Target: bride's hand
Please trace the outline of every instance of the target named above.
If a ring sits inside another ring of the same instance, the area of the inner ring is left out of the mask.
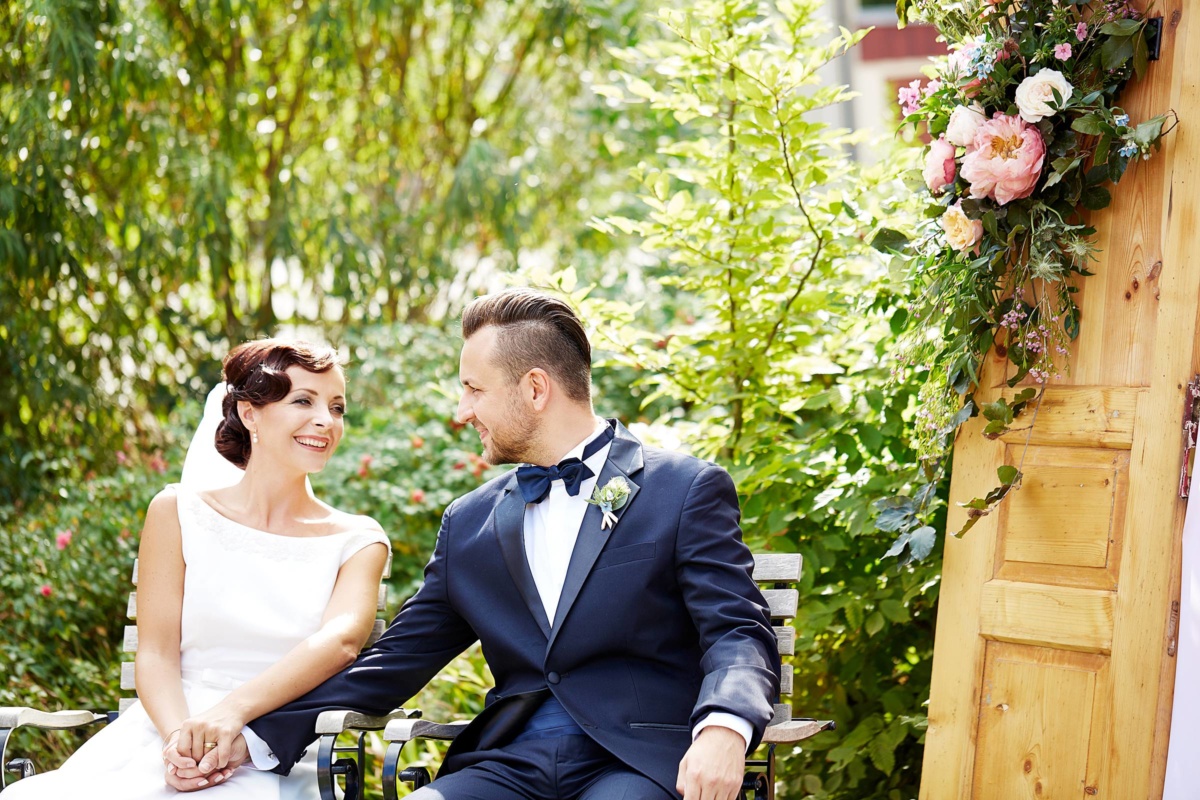
[[[219,705],[201,714],[191,717],[183,722],[180,729],[176,746],[181,754],[188,756],[198,765],[205,756],[215,753],[217,757],[213,768],[225,769],[229,762],[234,741],[241,733],[246,721],[239,714]],[[213,759],[208,758],[206,763],[212,765]]]
[[[162,753],[164,763],[169,773],[173,774],[179,770],[195,769],[198,763],[189,756],[179,751],[177,744],[180,729],[176,729],[164,741]]]

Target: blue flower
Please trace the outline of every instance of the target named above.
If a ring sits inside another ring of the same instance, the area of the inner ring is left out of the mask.
[[[1139,150],[1137,144],[1131,142],[1128,143],[1119,150],[1119,155],[1129,158],[1137,154]]]
[[[1127,114],[1119,114],[1114,117],[1114,121],[1116,125],[1121,126],[1126,126],[1129,124],[1130,118]]]

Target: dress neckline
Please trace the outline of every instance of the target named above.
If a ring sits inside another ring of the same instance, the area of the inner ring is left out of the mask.
[[[354,529],[315,536],[298,536],[276,533],[247,525],[231,518],[221,512],[205,500],[198,492],[184,488],[184,493],[190,493],[198,504],[204,506],[210,513],[224,522],[252,532],[281,539],[300,540],[315,540],[328,539],[358,532],[358,530]]]

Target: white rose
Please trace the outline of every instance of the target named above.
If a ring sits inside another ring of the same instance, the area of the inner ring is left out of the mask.
[[[970,219],[961,208],[961,201],[947,208],[947,209],[938,221],[945,232],[947,241],[952,248],[961,252],[966,252],[973,249],[980,242],[983,232],[982,221]]]
[[[1054,93],[1056,89],[1064,105],[1073,93],[1073,87],[1059,71],[1044,69],[1036,74],[1025,78],[1018,87],[1015,94],[1015,101],[1021,116],[1027,123],[1036,123],[1046,117],[1052,116],[1059,110],[1054,107]]]
[[[958,146],[971,148],[976,131],[981,124],[986,121],[982,108],[977,103],[970,106],[959,105],[953,111],[949,119],[945,135],[947,140]]]

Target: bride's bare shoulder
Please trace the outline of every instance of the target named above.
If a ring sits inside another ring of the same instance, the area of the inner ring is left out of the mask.
[[[384,532],[382,527],[378,521],[367,515],[356,514],[340,510],[326,504],[329,513],[328,523],[333,533],[343,533],[355,531],[362,531],[366,532],[373,531]]]

